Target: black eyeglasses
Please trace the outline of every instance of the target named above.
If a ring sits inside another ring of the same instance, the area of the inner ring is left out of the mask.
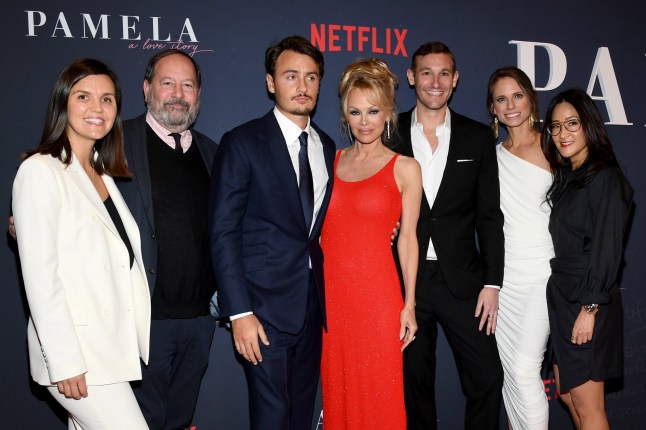
[[[570,132],[574,132],[578,131],[581,127],[581,122],[579,118],[574,118],[569,120],[562,123],[556,122],[548,125],[547,129],[548,133],[552,136],[557,136],[561,131],[562,127],[564,127]]]

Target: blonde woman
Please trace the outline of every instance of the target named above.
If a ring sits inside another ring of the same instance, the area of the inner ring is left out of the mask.
[[[326,430],[377,429],[406,429],[403,382],[403,350],[414,340],[417,327],[414,308],[418,252],[416,229],[422,194],[421,169],[414,159],[396,154],[386,146],[396,129],[395,89],[397,80],[384,62],[377,59],[355,61],[345,69],[339,87],[342,116],[342,128],[351,140],[351,146],[336,153],[334,187],[321,235],[321,244],[325,256],[324,267],[326,289],[327,331],[323,337],[322,378],[324,420]],[[390,244],[392,229],[399,220],[401,225],[397,246],[399,253],[405,292],[403,296]]]

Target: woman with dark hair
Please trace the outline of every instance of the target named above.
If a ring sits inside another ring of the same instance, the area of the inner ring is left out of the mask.
[[[632,202],[633,190],[620,169],[600,115],[592,99],[582,89],[570,89],[555,96],[550,103],[545,119],[545,125],[542,135],[542,149],[553,171],[554,181],[548,192],[548,201],[552,208],[549,228],[554,242],[555,258],[551,260],[552,273],[547,286],[548,313],[555,359],[554,373],[560,397],[569,408],[576,428],[584,430],[609,428],[604,405],[604,380],[623,375],[623,320],[621,295],[617,280],[621,265],[624,236]]]
[[[497,147],[500,187],[500,205],[504,216],[505,260],[504,280],[499,297],[499,310],[496,331],[496,340],[504,372],[503,398],[510,428],[518,430],[548,430],[549,410],[541,373],[541,368],[549,335],[549,327],[546,299],[546,285],[551,272],[549,262],[554,255],[551,237],[548,230],[549,206],[544,204],[547,191],[553,182],[550,167],[541,150],[537,94],[525,72],[515,67],[504,67],[495,71],[489,79],[487,106],[496,138],[500,127],[506,128],[507,135]]]
[[[394,135],[397,115],[395,102],[396,78],[385,63],[378,59],[358,60],[346,67],[339,85],[343,132],[350,138],[351,146],[336,153],[334,187],[321,235],[321,245],[325,254],[324,268],[326,288],[327,331],[323,336],[323,350],[321,367],[324,423],[326,430],[406,429],[403,381],[403,350],[413,341],[417,327],[415,316],[415,285],[418,251],[416,229],[422,197],[421,167],[414,159],[396,154],[386,146]],[[401,219],[401,229],[397,241],[405,293],[404,299],[390,244],[392,229]]]
[[[89,58],[72,62],[59,75],[51,95],[41,142],[36,149],[28,152],[16,175],[13,187],[13,211],[23,278],[30,311],[28,338],[31,374],[36,383],[46,386],[51,395],[69,412],[69,427],[77,429],[148,429],[128,382],[141,378],[140,358],[147,363],[150,319],[150,298],[141,254],[138,228],[111,176],[128,176],[129,172],[124,155],[120,113],[121,91],[116,75],[103,63]]]

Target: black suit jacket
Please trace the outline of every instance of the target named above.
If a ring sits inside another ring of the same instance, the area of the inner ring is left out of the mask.
[[[485,125],[451,111],[451,132],[448,159],[440,186],[432,209],[425,195],[423,195],[417,233],[421,261],[425,260],[430,237],[433,243],[443,275],[449,288],[456,297],[463,299],[477,297],[484,284],[502,286],[504,263],[503,215],[500,209],[500,195],[497,160],[495,150],[495,141],[492,131]],[[399,138],[393,150],[413,158],[410,129],[412,110],[400,114],[398,120]],[[418,281],[422,277],[418,271]]]
[[[149,165],[146,138],[146,125],[145,114],[123,122],[125,152],[128,165],[132,173],[132,177],[115,181],[140,229],[143,258],[151,295],[152,296],[156,280],[157,254],[157,246],[155,236],[155,227]],[[192,130],[193,144],[196,144],[202,156],[209,175],[217,148],[217,144],[202,133]]]
[[[219,291],[220,308],[224,317],[250,311],[279,330],[296,334],[302,327],[305,320],[310,258],[320,301],[325,320],[325,304],[323,270],[323,257],[319,241],[320,232],[331,194],[335,148],[333,140],[312,123],[321,139],[329,178],[322,206],[310,233],[306,229],[296,176],[283,135],[272,110],[265,116],[246,123],[226,133],[222,138],[215,161],[212,178],[210,201],[210,224],[212,259]]]

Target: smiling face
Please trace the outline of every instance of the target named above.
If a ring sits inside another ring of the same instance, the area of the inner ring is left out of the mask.
[[[567,129],[566,124],[570,124],[570,128],[574,128],[576,122],[580,122],[579,115],[575,108],[569,102],[562,102],[555,106],[547,126],[550,127],[556,124],[560,124],[560,130],[557,135],[552,137],[558,151],[562,157],[569,159],[573,170],[581,166],[588,156],[588,147],[583,126],[573,132]]]
[[[348,94],[347,110],[345,113],[345,118],[349,126],[356,141],[362,144],[371,144],[376,142],[381,143],[381,138],[384,130],[387,113],[383,107],[380,107],[371,102],[369,95],[365,90],[359,89],[354,89]]]
[[[89,75],[79,81],[71,88],[67,105],[67,121],[66,134],[72,146],[88,144],[92,147],[96,141],[104,137],[112,129],[117,113],[117,106],[114,82],[106,75]]]
[[[190,60],[181,55],[170,55],[161,59],[155,66],[153,76],[150,82],[145,80],[143,88],[148,109],[157,122],[171,132],[182,132],[190,127],[196,120],[199,110],[199,99],[200,91],[197,80],[197,74],[195,68]]]
[[[458,78],[458,72],[453,70],[454,66],[450,56],[445,53],[439,53],[435,54],[430,54],[416,58],[415,68],[407,70],[408,83],[415,88],[418,109],[423,108],[430,110],[445,110],[454,88],[457,86]]]
[[[320,73],[319,68],[312,57],[289,50],[286,50],[277,57],[274,75],[266,74],[267,87],[270,93],[274,94],[277,109],[287,117],[302,128],[306,126],[308,118],[316,105],[320,84]]]
[[[509,128],[518,127],[527,121],[531,113],[531,102],[516,80],[510,77],[503,77],[497,81],[493,87],[492,96],[493,100],[492,107],[493,112],[500,122]]]

